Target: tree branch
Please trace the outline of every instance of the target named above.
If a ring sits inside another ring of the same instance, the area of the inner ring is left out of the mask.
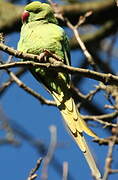
[[[26,83],[24,83],[18,78],[17,77],[14,73],[8,70],[7,71],[7,72],[10,76],[18,85],[18,86],[27,92],[31,95],[33,96],[41,102],[41,104],[45,104],[53,106],[56,106],[56,103],[54,101],[48,100],[43,97],[38,93],[33,90],[29,87],[24,84]]]
[[[26,180],[32,180],[36,179],[36,178],[38,175],[37,176],[36,172],[39,168],[41,164],[43,159],[41,158],[39,159],[38,159],[35,166],[31,171],[29,174],[28,179]]]
[[[117,23],[112,20],[108,21],[108,19],[99,29],[94,32],[90,32],[83,35],[80,35],[80,37],[87,47],[88,47],[92,44],[90,43],[94,43],[98,42],[97,43],[99,42],[110,35],[116,32],[117,31],[118,23],[117,21]],[[79,48],[77,39],[74,37],[70,39],[70,45],[71,49],[77,49]]]
[[[0,69],[2,69],[14,67],[33,67],[31,66],[40,67],[50,68],[55,69],[56,67],[58,71],[62,71],[67,72],[71,74],[77,73],[82,76],[84,76],[88,78],[94,79],[98,81],[102,81],[103,83],[107,83],[111,84],[115,83],[116,85],[118,82],[118,76],[113,75],[109,73],[110,74],[101,73],[86,69],[72,67],[64,64],[55,60],[55,63],[51,64],[52,63],[39,63],[30,61],[22,62],[16,62],[5,64],[0,65]],[[21,58],[27,60],[31,60],[41,62],[41,58],[40,56],[26,53],[23,53],[7,46],[1,43],[0,44],[0,50],[2,50],[7,53],[16,57]],[[60,59],[59,60],[60,62]]]
[[[112,119],[117,117],[118,115],[118,111],[115,111],[115,112],[107,114],[99,115],[97,115],[93,116],[95,115],[89,116],[83,116],[83,119],[86,120],[92,120],[100,123],[106,126],[105,127],[109,126],[116,127],[117,127],[117,124],[113,123],[106,122],[109,120],[113,120]]]
[[[112,159],[114,147],[115,147],[115,143],[117,138],[117,135],[114,135],[112,138],[112,140],[109,140],[109,146],[108,153],[106,159],[105,166],[105,170],[103,178],[103,180],[108,180],[109,174],[112,172],[111,169],[112,171],[111,167],[113,159]]]
[[[103,0],[102,3],[99,1],[84,2],[76,3],[68,5],[59,6],[60,10],[63,15],[71,20],[71,22],[77,23],[78,19],[79,16],[82,15],[91,10],[93,11],[93,15],[90,17],[89,17],[87,22],[85,23],[101,24],[105,24],[103,23],[109,20],[116,19],[116,18],[118,15],[117,7],[114,0]]]
[[[99,144],[100,145],[108,145],[110,141],[114,141],[114,136],[111,136],[107,138],[102,138],[94,139],[93,142],[95,142]],[[115,143],[116,144],[118,144],[118,138],[116,138]]]
[[[2,84],[0,88],[0,98],[6,91],[14,82],[13,78],[10,77],[7,81]],[[26,70],[27,69],[21,68],[14,74],[18,77],[16,78],[18,78],[25,74]]]

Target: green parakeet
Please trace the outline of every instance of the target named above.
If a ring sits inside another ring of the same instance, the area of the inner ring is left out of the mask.
[[[68,39],[63,29],[59,26],[54,14],[53,10],[50,5],[36,1],[35,1],[25,6],[25,10],[22,15],[23,26],[22,26],[20,39],[18,45],[18,50],[24,52],[40,55],[46,49],[52,53],[56,54],[60,58],[62,59],[63,63],[70,65],[70,59]],[[36,79],[43,84],[53,97],[54,98],[61,113],[64,119],[65,123],[69,130],[72,136],[83,153],[89,165],[93,175],[98,178],[102,177],[101,176],[94,159],[91,153],[83,135],[83,132],[93,137],[98,137],[88,127],[82,118],[77,109],[73,99],[72,98],[70,90],[70,79],[69,74],[65,72],[66,73],[59,72],[55,69],[56,70],[50,70],[50,68],[37,68],[33,67],[29,69]],[[48,56],[47,59],[48,60],[53,58]]]

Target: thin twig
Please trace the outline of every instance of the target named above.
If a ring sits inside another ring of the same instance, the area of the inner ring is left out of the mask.
[[[53,125],[51,126],[50,126],[51,140],[47,154],[45,158],[44,159],[43,167],[42,172],[42,178],[40,179],[44,180],[47,180],[48,178],[48,166],[50,162],[52,159],[55,149],[57,145],[57,131],[55,126]]]
[[[6,137],[7,138],[0,138],[0,146],[3,145],[12,145],[18,147],[20,144],[20,142],[15,139],[11,139]]]
[[[110,169],[110,173],[118,173],[118,169]]]
[[[15,134],[8,120],[8,119],[3,111],[2,107],[0,107],[0,129],[4,130],[5,132],[5,137],[4,138],[0,138],[0,145],[9,144],[15,145],[16,146],[20,145],[20,142],[15,138]]]
[[[68,162],[64,162],[63,165],[63,176],[62,180],[67,180],[68,178]]]
[[[28,179],[26,180],[34,180],[38,175],[37,176],[36,172],[39,168],[43,159],[41,158],[37,160],[35,168],[33,168],[29,174]]]
[[[93,142],[95,142],[99,144],[100,145],[109,145],[109,142],[112,141],[113,141],[113,136],[111,136],[107,138],[101,138],[93,139]],[[115,144],[118,144],[118,138],[116,138]]]
[[[90,115],[86,116],[82,116],[84,120],[92,120],[100,123],[101,124],[105,125],[105,127],[108,126],[117,127],[118,125],[114,123],[107,122],[107,121],[117,117],[118,115],[118,111],[115,111],[115,112],[107,114],[100,115],[96,115],[88,116]]]
[[[68,19],[66,19],[67,26],[72,30],[78,42],[78,43],[80,46],[84,54],[87,59],[89,64],[91,64],[95,69],[95,64],[94,60],[92,56],[87,49],[84,43],[81,39],[78,31],[78,28],[81,23],[78,22],[78,24],[74,26],[72,25]]]
[[[103,180],[107,180],[110,173],[111,173],[110,169],[111,171],[112,156],[113,151],[116,139],[116,137],[115,135],[111,141],[109,141],[109,147],[107,156],[105,166],[105,170],[103,178]]]
[[[97,85],[95,90],[91,90],[87,95],[82,94],[79,90],[79,89],[75,87],[72,85],[71,84],[71,89],[75,91],[77,95],[85,99],[90,101],[90,99],[91,101],[93,97],[100,89],[99,85],[98,87]]]
[[[52,106],[56,106],[56,103],[54,101],[48,100],[41,96],[40,94],[33,90],[24,83],[18,78],[17,77],[12,71],[6,70],[7,72],[10,76],[11,78],[12,76],[12,79],[16,82],[18,86],[30,94],[41,102],[41,104],[51,105]]]
[[[98,86],[97,85],[95,90],[91,90],[86,96],[85,94],[86,99],[90,100],[88,101],[92,100],[92,99],[99,90],[100,92],[100,87]]]
[[[0,88],[0,97],[4,94],[9,87],[16,81],[12,80],[14,79],[10,77],[6,82],[4,82]],[[25,74],[26,70],[27,69],[21,68],[16,72],[14,73],[17,77],[18,78]]]

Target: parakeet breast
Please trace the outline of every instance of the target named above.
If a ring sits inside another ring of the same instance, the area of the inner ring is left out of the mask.
[[[62,47],[62,43],[64,34],[64,30],[62,28],[55,24],[49,23],[45,23],[37,21],[33,22],[31,22],[22,26],[21,33],[21,37],[22,37],[19,42],[18,46],[18,50],[25,52],[36,54],[39,54],[46,49],[52,52],[53,53],[58,54],[56,55],[63,59],[64,59],[64,56]]]

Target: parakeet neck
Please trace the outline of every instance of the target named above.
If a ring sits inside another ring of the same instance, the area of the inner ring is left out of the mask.
[[[46,19],[41,19],[43,20],[39,20],[38,23],[42,24],[46,24],[50,22]]]
[[[35,27],[41,25],[50,23],[46,20],[44,19],[41,20],[33,21],[28,22],[23,24],[23,28],[24,27],[34,28],[34,25]]]
[[[45,24],[49,23],[48,19],[41,19],[39,20],[27,22],[30,23],[43,24]]]

